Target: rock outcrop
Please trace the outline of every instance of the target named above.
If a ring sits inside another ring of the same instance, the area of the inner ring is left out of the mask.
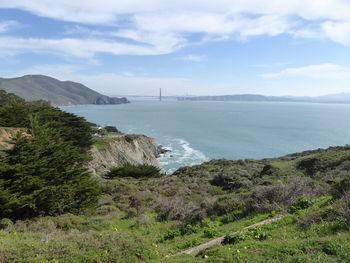
[[[157,158],[159,155],[159,149],[156,143],[155,139],[147,137],[143,135],[137,135],[119,134],[117,135],[99,138],[96,138],[96,142],[91,149],[92,160],[88,166],[94,175],[101,175],[107,172],[111,167],[122,166],[128,163],[135,164],[147,164],[162,168]]]
[[[146,164],[155,166],[161,168],[163,170],[157,158],[161,152],[161,148],[156,143],[155,139],[142,135],[117,134],[101,137],[96,137],[95,142],[90,151],[92,159],[88,164],[88,168],[92,171],[93,175],[98,176],[102,175],[108,171],[113,167],[122,166],[128,163],[135,164]],[[11,148],[10,140],[17,132],[25,132],[25,129],[17,128],[10,128],[0,127],[0,157],[2,156],[3,150]]]
[[[4,127],[0,127],[0,157],[3,155],[1,151],[5,150],[10,149],[12,144],[10,143],[13,136],[15,136],[18,132],[25,133],[26,130],[22,128],[16,128]]]

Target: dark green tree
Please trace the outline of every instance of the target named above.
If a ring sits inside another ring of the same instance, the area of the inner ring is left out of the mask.
[[[16,102],[24,102],[25,100],[19,97],[12,93],[8,93],[4,90],[0,90],[0,105],[10,104]]]
[[[92,132],[91,128],[92,124],[87,122],[84,118],[76,116],[74,114],[62,111],[58,108],[51,107],[48,101],[37,101],[27,102],[13,94],[0,90],[0,127],[10,127],[31,128],[30,116],[35,115],[41,125],[54,129],[57,131],[63,140],[71,142],[75,146],[80,148],[81,152],[84,152],[88,150],[92,144]]]
[[[14,146],[12,149],[6,151],[6,156],[0,160],[0,217],[7,217],[13,219],[20,219],[29,218],[41,215],[56,215],[68,212],[77,213],[81,210],[95,205],[100,191],[99,183],[92,179],[90,174],[85,167],[86,159],[86,155],[81,153],[80,148],[75,146],[70,142],[63,139],[59,131],[53,129],[48,125],[39,125],[39,118],[31,118],[31,135],[18,134],[13,140]]]

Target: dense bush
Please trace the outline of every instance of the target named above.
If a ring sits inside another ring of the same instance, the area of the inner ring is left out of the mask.
[[[104,127],[104,129],[108,132],[121,133],[115,126],[108,126]]]
[[[226,190],[234,190],[239,188],[243,185],[241,181],[243,180],[238,177],[238,176],[223,174],[225,173],[220,173],[216,175],[215,175],[211,182],[211,184],[216,185],[214,186],[219,186]]]
[[[322,187],[315,185],[310,178],[300,177],[292,177],[286,182],[280,181],[274,184],[265,186],[259,186],[255,188],[249,202],[248,201],[247,211],[248,213],[253,212],[267,212],[275,210],[283,210],[297,202],[298,199],[303,197],[310,196],[312,197],[317,196],[323,193]]]
[[[290,207],[289,210],[290,213],[294,213],[300,210],[305,209],[311,207],[314,203],[315,201],[311,199],[304,197],[305,198],[300,198],[297,202]]]
[[[226,197],[219,198],[214,204],[212,210],[212,214],[220,216],[224,215],[233,214],[237,215],[237,216],[243,212],[244,208],[244,203],[241,201],[237,200],[237,198],[232,198],[225,196]]]
[[[193,202],[186,202],[182,199],[178,197],[173,199],[163,198],[159,197],[156,201],[157,205],[156,207],[156,211],[158,214],[158,219],[162,221],[169,220],[180,220],[185,221],[194,216],[194,211],[195,211],[197,207],[196,206]]]
[[[111,179],[119,177],[131,177],[135,178],[152,177],[158,177],[162,175],[161,172],[160,168],[150,165],[143,164],[141,165],[126,164],[125,166],[112,168],[105,176],[106,178]]]
[[[350,175],[347,176],[347,177],[338,182],[333,186],[332,193],[334,197],[338,198],[342,196],[348,191],[350,190]]]
[[[237,234],[238,233],[234,234],[226,234],[224,237],[224,241],[223,239],[222,244],[226,245],[227,244],[235,244],[240,242],[246,239],[246,235],[243,233]]]
[[[350,160],[350,152],[348,151],[337,151],[339,152],[327,153],[329,152],[320,153],[316,155],[302,159],[298,164],[297,167],[300,169],[305,171],[308,175],[312,176],[318,173],[320,173],[330,169],[334,168],[342,163]]]

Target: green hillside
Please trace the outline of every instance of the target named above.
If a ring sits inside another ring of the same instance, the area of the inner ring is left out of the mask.
[[[84,167],[91,142],[91,126],[83,119],[39,103],[28,104],[5,94],[3,99],[6,103],[0,105],[0,125],[27,128],[27,136],[19,135],[12,140],[13,148],[5,151],[0,161],[0,262],[56,263],[81,262],[129,263],[134,262],[280,262],[350,262],[350,146],[336,147],[293,154],[277,158],[257,160],[214,160],[195,166],[181,168],[171,175],[159,175],[159,170],[148,166],[127,165],[123,168],[114,169],[102,177],[93,179]],[[223,242],[191,255],[180,253],[223,235]],[[278,215],[284,216],[281,220],[248,229],[243,229],[253,224],[272,218]],[[72,137],[79,132],[81,136]]]
[[[112,98],[101,94],[79,83],[68,81],[62,81],[43,75],[28,75],[21,77],[8,79],[0,78],[0,89],[13,93],[28,101],[43,100],[50,101],[53,105],[58,106],[84,104],[119,104],[128,102],[127,98]]]

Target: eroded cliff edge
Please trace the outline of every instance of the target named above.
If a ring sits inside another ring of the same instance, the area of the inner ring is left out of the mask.
[[[158,146],[155,139],[142,135],[117,134],[115,135],[111,135],[99,138],[95,138],[95,142],[90,151],[91,153],[92,159],[89,164],[89,168],[93,173],[95,175],[101,175],[107,172],[111,167],[122,166],[128,163],[133,164],[146,164],[158,167],[162,169],[162,167],[157,158],[159,154]]]
[[[88,167],[92,172],[94,176],[101,176],[112,168],[118,166],[122,166],[128,163],[135,164],[146,164],[155,166],[163,169],[157,158],[159,155],[159,148],[155,139],[142,135],[118,134],[107,134],[109,135],[94,138],[94,143],[90,150],[91,156],[92,158],[88,165]],[[10,142],[12,137],[18,132],[25,132],[25,129],[0,127],[0,159],[1,157],[1,151],[10,148],[11,146]]]

